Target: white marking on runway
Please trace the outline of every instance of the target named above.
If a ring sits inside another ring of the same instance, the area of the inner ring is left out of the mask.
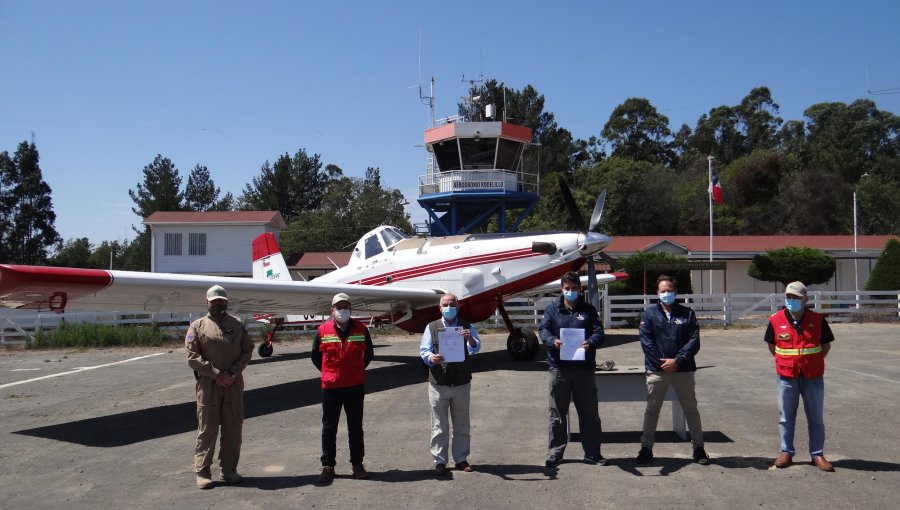
[[[22,369],[13,369],[9,370],[12,372],[27,371],[39,371],[42,369],[40,368],[26,368]]]
[[[867,377],[870,377],[890,382],[895,383],[900,383],[900,381],[893,379],[872,374],[855,370],[848,369],[839,367],[829,367],[829,370],[836,370],[848,372]]]
[[[18,385],[61,376],[84,372],[90,370],[112,366],[165,354],[166,353],[157,353],[152,354],[100,365],[88,367],[79,367],[71,371],[48,375],[40,377],[0,385],[0,389],[2,389]]]

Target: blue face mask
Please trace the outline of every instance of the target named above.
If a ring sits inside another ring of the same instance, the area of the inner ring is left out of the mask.
[[[676,292],[660,292],[658,295],[659,299],[662,303],[666,305],[670,305],[674,303],[676,299]]]
[[[443,317],[448,320],[454,320],[457,315],[457,307],[447,306],[449,307],[442,307],[441,312]]]
[[[580,294],[576,291],[563,291],[563,295],[566,301],[573,303],[577,301]]]
[[[797,299],[785,298],[785,307],[792,313],[796,313],[802,310],[803,306],[803,302],[801,299]]]

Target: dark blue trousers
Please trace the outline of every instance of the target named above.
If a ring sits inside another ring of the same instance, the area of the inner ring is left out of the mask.
[[[323,466],[336,466],[336,438],[342,407],[346,415],[349,440],[350,462],[355,465],[363,462],[364,452],[363,414],[364,410],[364,385],[358,385],[350,387],[322,390],[322,407],[323,411],[322,426],[322,451],[321,462]]]

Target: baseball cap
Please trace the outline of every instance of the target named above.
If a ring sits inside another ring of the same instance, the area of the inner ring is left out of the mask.
[[[335,294],[332,300],[332,306],[342,301],[350,302],[350,297],[345,293],[337,293],[339,294]]]
[[[208,289],[206,296],[208,301],[219,299],[228,300],[226,290],[222,286],[218,285],[214,285]]]
[[[807,297],[807,288],[803,283],[799,281],[795,281],[788,284],[785,289],[785,294],[790,294],[803,297]]]

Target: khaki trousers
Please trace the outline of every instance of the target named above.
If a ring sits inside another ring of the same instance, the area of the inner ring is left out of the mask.
[[[219,465],[223,474],[235,473],[238,465],[242,440],[243,402],[243,381],[240,374],[231,386],[226,388],[216,385],[213,379],[202,376],[197,382],[197,409],[198,427],[194,464],[196,473],[209,474],[215,450],[215,443],[221,429],[221,436],[219,456]]]
[[[695,371],[669,373],[661,372],[647,372],[647,404],[644,415],[641,443],[643,447],[653,448],[654,438],[661,407],[665,399],[669,386],[673,386],[684,413],[690,433],[692,445],[696,448],[704,445],[702,427],[695,394]]]

